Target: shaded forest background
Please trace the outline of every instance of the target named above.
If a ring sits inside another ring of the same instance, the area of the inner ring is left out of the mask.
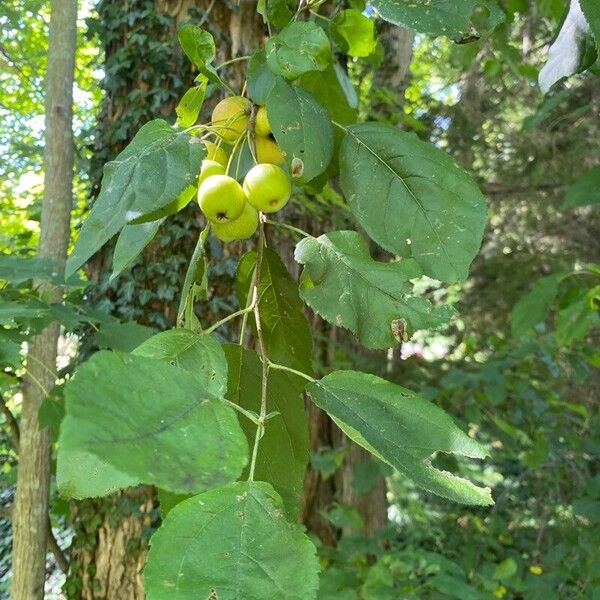
[[[321,375],[335,368],[360,368],[409,387],[444,407],[465,431],[473,431],[493,451],[490,460],[476,466],[438,455],[436,465],[492,487],[496,504],[492,509],[462,508],[416,490],[405,477],[391,473],[346,440],[321,413],[311,410],[311,469],[306,478],[302,519],[318,543],[323,569],[320,599],[600,597],[600,559],[597,551],[600,508],[598,377],[597,312],[589,311],[585,327],[574,327],[568,307],[595,284],[585,265],[600,261],[600,224],[597,207],[564,204],[569,187],[599,161],[600,82],[585,73],[560,84],[544,98],[536,80],[566,5],[561,0],[504,0],[507,21],[476,41],[458,44],[444,38],[433,39],[379,23],[382,45],[374,56],[345,65],[358,95],[360,117],[390,123],[437,143],[474,175],[489,201],[489,218],[484,244],[467,283],[447,289],[425,280],[422,293],[436,302],[454,301],[457,314],[448,328],[418,336],[393,353],[362,351],[343,331],[310,316],[317,342],[315,360]],[[80,7],[74,114],[76,165],[72,237],[98,191],[103,164],[115,157],[142,124],[159,115],[172,121],[175,104],[195,76],[174,40],[177,27],[190,20],[207,28],[217,40],[219,62],[245,55],[260,44],[265,31],[252,1],[103,0]],[[49,3],[38,0],[9,0],[0,7],[0,152],[0,254],[31,256],[37,247],[42,187],[43,84]],[[201,226],[196,212],[190,206],[163,225],[142,256],[115,280],[110,281],[111,244],[85,266],[91,287],[73,292],[74,299],[116,318],[112,326],[98,332],[86,325],[61,339],[60,376],[66,377],[76,364],[98,348],[130,349],[150,332],[172,326],[185,269]],[[154,492],[144,487],[99,500],[68,503],[52,492],[51,517],[54,533],[70,564],[65,578],[49,553],[47,598],[143,598],[139,575],[150,535],[160,518]],[[353,222],[335,185],[302,194],[285,211],[287,221],[311,233]],[[206,321],[216,321],[238,306],[232,283],[243,244],[225,247],[211,240],[210,297],[198,309]],[[588,273],[564,281],[546,322],[520,329],[513,308],[539,278],[574,271]],[[6,410],[0,428],[0,501],[8,518],[18,465],[14,426]],[[0,352],[2,404],[19,416],[21,367],[18,340],[6,340]],[[0,519],[0,598],[9,587],[10,519]],[[230,66],[227,78],[240,88],[246,64],[242,60]],[[290,240],[283,236],[275,242],[295,276]],[[57,408],[50,402],[45,418],[56,440]],[[204,109],[207,115],[218,99],[216,94]]]

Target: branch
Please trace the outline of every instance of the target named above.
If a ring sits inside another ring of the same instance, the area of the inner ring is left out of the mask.
[[[62,572],[66,575],[68,571],[69,567],[69,563],[64,553],[54,535],[50,522],[50,518],[48,517],[47,525],[47,529],[48,537],[47,544],[48,548],[53,555],[56,563]]]

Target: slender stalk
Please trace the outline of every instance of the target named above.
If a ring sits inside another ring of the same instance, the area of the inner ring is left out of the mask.
[[[249,288],[246,302],[246,306],[254,305],[258,300],[257,289],[254,284],[256,279],[256,270],[254,270],[250,284]],[[239,343],[240,346],[243,346],[245,334],[248,318],[249,313],[244,313],[240,330]]]
[[[249,477],[249,481],[253,481],[255,470],[257,457],[258,447],[264,431],[264,425],[267,413],[267,397],[269,368],[270,364],[263,335],[260,317],[260,311],[259,302],[255,301],[253,310],[255,318],[259,351],[262,361],[261,403],[259,417],[259,421],[255,438],[250,467]],[[264,223],[261,214],[261,219],[255,271],[254,292],[254,298],[258,299],[258,289],[260,282],[260,277],[265,246],[266,244],[264,228]]]
[[[184,318],[185,310],[188,304],[189,296],[197,270],[198,264],[204,253],[204,245],[209,228],[209,224],[200,234],[186,273],[177,315],[177,327],[184,327],[185,325]]]
[[[325,21],[330,22],[333,20],[320,14],[316,11],[311,9],[309,11],[312,15]]]
[[[247,141],[252,158],[255,165],[259,163],[257,159],[255,142],[252,134],[248,130],[247,135]]]
[[[293,374],[303,378],[313,383],[317,381],[316,379],[302,372],[286,366],[269,362],[268,366],[271,369],[285,371]]]
[[[255,416],[255,414],[251,412],[246,410],[237,404],[228,400],[224,398],[219,399],[228,406],[239,412],[245,416],[254,423],[258,425],[260,420]]]
[[[216,66],[216,70],[219,70],[224,67],[228,65],[236,63],[242,61],[248,60],[252,57],[248,56],[243,56],[234,58],[231,59],[223,62]]]
[[[229,174],[233,159],[240,144],[243,140],[245,137],[245,132],[246,134],[245,130],[237,139],[235,142],[230,154],[226,168],[226,174]]]
[[[255,306],[251,305],[247,307],[239,310],[231,314],[214,324],[209,328],[204,331],[205,335],[211,333],[227,322],[245,314],[253,311],[254,307]]]

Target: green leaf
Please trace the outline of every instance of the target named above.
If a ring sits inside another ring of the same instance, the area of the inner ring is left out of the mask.
[[[40,302],[35,300],[24,302],[5,301],[0,299],[0,325],[17,326],[17,320],[41,319],[48,316],[50,312],[49,306]]]
[[[178,32],[178,37],[180,45],[194,66],[204,75],[215,83],[220,84],[221,80],[216,72],[212,63],[216,55],[216,49],[214,40],[211,34],[194,24],[189,23],[182,26]]]
[[[197,181],[194,181],[193,184],[186,186],[180,194],[173,201],[161,208],[133,219],[128,220],[128,224],[135,225],[157,221],[173,215],[179,212],[193,200],[196,196],[198,189]]]
[[[0,367],[9,366],[14,370],[20,366],[22,362],[21,347],[20,340],[8,330],[0,328]],[[3,368],[0,372],[4,372]]]
[[[517,574],[518,567],[516,563],[512,558],[508,557],[496,565],[492,577],[496,580],[505,581],[511,578]]]
[[[298,81],[298,85],[310,93],[317,101],[322,106],[326,109],[332,119],[339,123],[347,125],[355,123],[357,119],[358,111],[350,106],[347,95],[340,82],[334,66],[330,66],[324,72],[318,73],[308,73],[302,76]]]
[[[154,359],[103,351],[97,353],[79,368],[75,376],[65,387],[66,415],[61,427],[58,461],[68,461],[70,452],[88,452],[124,474],[147,484],[152,484],[177,493],[197,492],[233,481],[239,476],[247,461],[247,444],[234,411],[203,388],[192,374]]]
[[[267,97],[266,106],[275,139],[284,152],[287,164],[293,176],[301,183],[309,181],[325,171],[331,160],[333,151],[333,135],[331,123],[326,111],[307,91],[291,85],[282,79],[278,79]]]
[[[58,440],[60,425],[65,415],[64,385],[55,385],[47,396],[43,400],[38,410],[39,429],[48,428],[52,445]]]
[[[596,60],[597,54],[595,44],[590,27],[580,7],[580,3],[575,0],[571,0],[560,30],[549,50],[547,62],[539,73],[539,85],[543,93],[547,93],[553,85],[564,77],[568,77],[587,68]]]
[[[327,510],[326,515],[327,520],[335,527],[339,529],[350,529],[361,530],[365,526],[358,510],[354,507],[335,504]]]
[[[227,389],[227,363],[222,347],[212,335],[198,334],[188,329],[179,328],[161,332],[145,341],[132,352],[136,355],[161,360],[191,373],[208,392],[222,398]]]
[[[177,117],[176,125],[183,128],[190,127],[195,124],[197,120],[204,101],[208,79],[205,75],[201,75],[199,83],[200,84],[187,90],[175,109]]]
[[[102,497],[116,492],[121,489],[136,486],[143,482],[143,478],[133,477],[120,471],[107,462],[86,450],[74,448],[59,449],[56,471],[57,484],[60,494],[64,497],[76,499],[81,499],[93,497]]]
[[[600,4],[595,0],[579,0],[580,7],[591,30],[595,40],[597,49],[600,49]]]
[[[318,381],[308,385],[307,390],[315,404],[327,412],[349,437],[381,459],[408,476],[418,485],[428,491],[454,501],[467,504],[486,505],[492,504],[490,488],[480,489],[468,481],[444,471],[439,471],[431,465],[430,458],[434,452],[454,453],[473,458],[484,458],[487,454],[483,447],[463,433],[443,410],[411,391],[375,376],[353,371],[337,371]]]
[[[19,284],[32,279],[54,280],[58,275],[56,265],[50,258],[30,257],[26,257],[11,255],[0,255],[0,279],[9,283],[15,284]]]
[[[268,377],[267,394],[267,411],[280,413],[267,421],[264,435],[261,439],[258,449],[255,478],[270,483],[281,496],[289,519],[296,520],[303,491],[303,482],[309,454],[309,443],[307,418],[304,412],[301,394],[305,386],[306,380],[282,371],[271,370]],[[247,410],[260,414],[262,375],[262,364],[257,353],[229,343],[224,348],[229,368],[229,377],[227,398]],[[248,419],[241,419],[241,424],[251,447],[254,442],[257,426]]]
[[[182,502],[170,511],[162,525],[153,536],[144,575],[145,584],[148,600],[194,600],[214,598],[220,600],[315,600],[317,591],[319,567],[312,542],[307,538],[299,525],[285,522],[281,499],[268,484],[260,482],[237,482],[226,487],[211,490]]]
[[[203,144],[184,133],[175,131],[163,120],[157,119],[143,126],[122,153],[113,161],[105,165],[101,191],[83,225],[76,241],[74,249],[67,262],[66,275],[72,274],[128,222],[166,206],[172,201],[189,185],[193,183],[199,172],[206,150]]]
[[[266,15],[269,22],[278,29],[282,28],[290,22],[294,15],[297,7],[297,0],[266,0]]]
[[[371,4],[385,20],[397,25],[408,27],[422,33],[459,39],[471,34],[476,30],[485,30],[493,28],[505,19],[504,13],[495,0],[437,0],[433,2],[416,2],[412,0],[372,0]]]
[[[587,171],[573,184],[567,190],[564,205],[567,208],[578,207],[600,203],[600,166],[596,166]]]
[[[316,452],[311,453],[310,461],[312,469],[319,471],[321,477],[325,480],[334,475],[334,474],[341,466],[350,446],[343,446],[335,448],[329,448],[321,449]]]
[[[341,187],[352,211],[369,236],[383,248],[400,256],[412,256],[420,265],[425,275],[445,282],[454,282],[466,279],[470,265],[480,247],[486,220],[486,204],[484,198],[469,175],[458,167],[451,157],[431,144],[420,141],[415,135],[403,132],[391,126],[377,123],[365,123],[350,127],[341,148],[340,161]]]
[[[323,71],[333,59],[329,40],[326,34],[319,26],[312,22],[294,21],[288,25],[278,34],[269,38],[265,46],[267,63],[272,72],[287,79],[292,80],[309,71]]]
[[[274,362],[286,365],[312,375],[312,338],[308,322],[303,312],[303,304],[299,297],[297,284],[292,279],[277,253],[266,248],[263,258],[258,292],[260,313],[263,335],[269,358]],[[256,252],[250,252],[243,256],[239,263],[236,281],[237,294],[241,305],[246,305],[256,263]]]
[[[397,262],[377,262],[371,258],[366,241],[357,233],[352,231],[340,231],[326,234],[316,238],[304,238],[296,247],[295,260],[305,266],[300,281],[300,295],[309,306],[329,322],[347,328],[356,334],[361,344],[369,348],[385,349],[396,345],[401,341],[409,339],[416,330],[438,327],[446,323],[452,314],[452,309],[446,306],[434,309],[427,299],[412,296],[413,286],[409,280],[422,276],[421,269],[413,259],[403,259]]]
[[[552,275],[540,278],[535,282],[530,292],[518,300],[511,312],[511,330],[512,336],[516,338],[525,335],[531,331],[537,324],[542,323],[547,319],[550,309],[556,298],[558,291],[558,286],[563,273],[552,274]]]
[[[351,80],[345,70],[337,61],[333,66],[337,78],[346,98],[346,101],[351,108],[358,109],[359,100],[358,95]]]
[[[249,62],[247,73],[247,79],[248,95],[256,104],[263,105],[265,104],[269,93],[274,85],[277,77],[269,68],[266,61],[266,53],[263,47],[254,53]]]
[[[377,45],[377,41],[375,35],[375,25],[373,21],[364,15],[358,10],[348,9],[339,12],[331,22],[330,25],[331,34],[335,42],[345,54],[354,57],[366,57],[373,53]]]
[[[192,496],[188,494],[175,494],[159,488],[157,491],[157,495],[159,503],[159,509],[162,520],[164,520],[168,513],[176,506],[183,501],[188,499]]]
[[[589,330],[600,325],[600,286],[596,286],[590,290],[581,294],[567,306],[559,311],[556,318],[556,336],[560,344],[565,345],[571,345],[574,341],[584,339]]]
[[[341,124],[347,125],[356,123],[358,116],[358,111],[350,105],[351,96],[355,91],[340,65],[336,63],[322,72],[310,72],[303,75],[296,81],[297,85],[312,94],[319,104],[326,109],[331,120]],[[344,130],[335,127],[333,131],[334,142],[333,156],[327,169],[311,182],[312,185],[321,180],[324,182],[338,174],[339,169],[338,159],[340,147],[344,137]]]
[[[112,263],[112,271],[110,279],[112,281],[134,262],[143,250],[152,240],[155,236],[164,220],[164,218],[158,220],[137,224],[126,224],[121,231],[118,238],[113,252]]]
[[[125,352],[131,351],[156,333],[156,329],[133,322],[120,322],[115,319],[101,325],[99,330],[94,335],[95,341],[100,349],[110,349]]]

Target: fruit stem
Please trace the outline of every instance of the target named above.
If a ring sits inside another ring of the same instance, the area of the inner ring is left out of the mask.
[[[240,135],[235,142],[228,160],[226,168],[226,174],[229,175],[229,173],[233,159],[238,148],[241,142],[244,138],[246,133],[244,130]]]
[[[255,132],[256,118],[257,110],[256,105],[252,104],[250,112],[250,115],[247,128],[247,136],[248,144],[254,163],[258,165],[257,157],[255,139]]]
[[[288,224],[275,221],[269,219],[265,219],[265,223],[282,228],[287,229],[303,237],[313,237],[312,235],[299,228],[292,226]]]
[[[261,218],[260,225],[259,238],[256,261],[253,298],[253,309],[255,320],[260,353],[262,362],[261,402],[259,420],[256,433],[252,455],[249,474],[249,481],[253,481],[255,470],[259,443],[264,433],[264,425],[267,414],[267,396],[269,368],[270,364],[263,335],[258,297],[264,249],[266,244],[264,227],[264,223]]]

